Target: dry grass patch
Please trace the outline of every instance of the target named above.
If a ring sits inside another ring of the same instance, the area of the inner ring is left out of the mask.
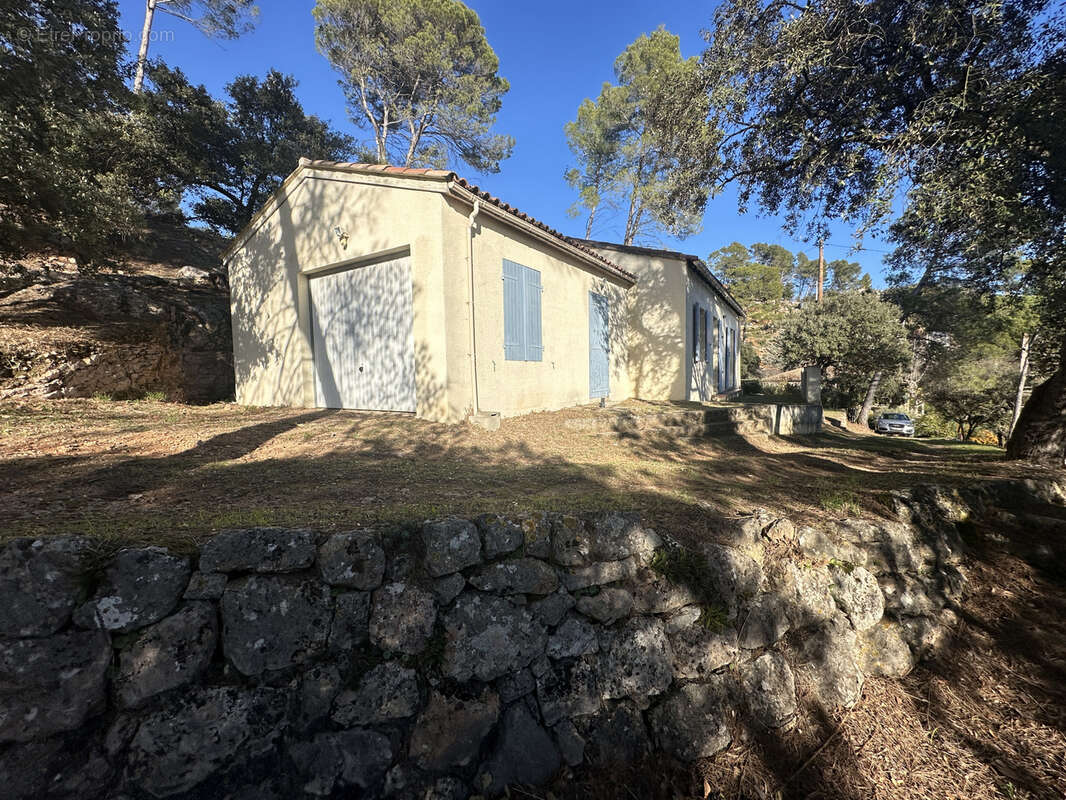
[[[730,437],[691,439],[661,427],[630,436],[574,430],[567,421],[599,412],[586,408],[507,419],[495,434],[466,425],[445,425],[398,415],[299,409],[252,409],[230,404],[196,407],[156,402],[71,400],[0,403],[0,500],[5,510],[4,536],[83,532],[104,538],[188,546],[218,528],[253,525],[296,525],[335,529],[452,514],[546,510],[637,509],[682,540],[694,543],[714,534],[723,517],[759,506],[814,520],[826,514],[883,512],[883,491],[925,482],[962,483],[977,478],[1018,474],[1018,468],[1002,460],[998,450],[951,443],[892,440],[831,428],[818,437]]]

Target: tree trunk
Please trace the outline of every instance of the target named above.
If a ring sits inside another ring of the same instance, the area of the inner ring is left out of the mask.
[[[877,371],[874,375],[872,379],[862,406],[860,412],[857,422],[862,428],[868,426],[868,418],[874,402],[877,390],[883,377],[883,371]]]
[[[598,207],[598,203],[590,208],[585,230],[585,239],[590,239],[592,230],[593,223]]]
[[[1044,465],[1062,468],[1066,465],[1066,342],[1057,370],[1047,381],[1033,389],[1031,396],[1024,406],[1007,446],[1007,457],[1011,459],[1021,459]]]
[[[642,213],[642,209],[638,207],[636,197],[636,189],[634,189],[631,199],[630,206],[624,233],[623,244],[627,246],[632,245],[639,228],[639,223]]]
[[[145,16],[141,40],[139,48],[133,90],[135,94],[142,93],[144,76],[153,21],[157,0],[147,0]]]
[[[1019,379],[1013,411],[1012,417],[1007,433],[1008,439],[1017,424],[1023,406],[1024,392],[1029,370],[1029,355],[1031,343],[1031,336],[1027,333],[1022,333],[1019,368]]]

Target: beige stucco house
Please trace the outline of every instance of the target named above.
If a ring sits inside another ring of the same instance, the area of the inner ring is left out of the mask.
[[[737,384],[736,338],[742,311],[695,257],[570,239],[447,171],[304,160],[253,218],[223,257],[230,280],[237,402],[244,404],[400,411],[439,421],[459,421],[473,414],[513,415],[540,410],[552,410],[607,399],[706,399]],[[686,322],[686,307],[696,315]]]
[[[632,396],[628,370],[626,294],[635,278],[606,259],[446,171],[303,160],[224,254],[230,280],[237,401],[243,404],[409,411],[433,420],[455,421],[480,411],[509,415],[574,406],[602,397],[622,399]]]
[[[634,396],[649,400],[682,400],[701,401],[738,392],[740,387],[740,347],[744,309],[698,257],[677,252],[588,240],[573,240],[579,244],[590,247],[635,276],[637,281],[627,294],[629,375]]]

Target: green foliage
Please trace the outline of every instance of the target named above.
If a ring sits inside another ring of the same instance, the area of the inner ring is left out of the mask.
[[[979,427],[986,426],[1006,436],[1018,382],[1018,360],[1021,336],[1038,325],[1037,299],[984,296],[976,289],[964,285],[941,285],[898,287],[885,294],[904,310],[914,356],[915,390],[938,417],[953,423],[947,431],[941,426],[936,434],[971,438]]]
[[[711,253],[707,263],[729,286],[732,293],[744,303],[764,303],[793,298],[802,299],[817,293],[818,262],[801,252],[795,254],[778,244],[754,243],[748,248],[738,242],[733,243]],[[872,290],[872,280],[868,273],[862,273],[859,263],[838,259],[825,263],[825,287],[827,291],[842,292]]]
[[[730,0],[717,8],[704,59],[716,122],[732,137],[720,155],[725,172],[738,181],[742,205],[754,200],[767,211],[785,213],[794,225],[807,217],[817,233],[828,219],[842,217],[867,228],[892,216],[892,202],[902,186],[922,187],[941,166],[957,163],[956,146],[975,153],[1001,136],[997,115],[1008,110],[1002,101],[1023,99],[1018,90],[1004,93],[1005,87],[1025,78],[1042,60],[1048,67],[1063,38],[1048,0],[1014,0],[992,4],[971,0],[902,5],[888,0],[854,3],[817,0],[799,6],[787,0]],[[1041,69],[1035,80],[1040,95],[1055,84],[1054,69]],[[943,186],[945,204],[956,202],[959,188]],[[1025,142],[1016,138],[999,143],[1013,148]]]
[[[1066,455],[1066,428],[1061,411],[1066,404],[1066,212],[1066,139],[1061,134],[1061,121],[1066,115],[1066,6],[1055,0],[960,0],[902,4],[889,0],[854,3],[819,0],[799,4],[786,0],[729,0],[718,7],[703,60],[714,120],[726,145],[701,161],[705,181],[718,185],[735,180],[742,208],[754,203],[765,212],[783,214],[790,229],[804,228],[813,237],[824,234],[831,219],[844,219],[861,233],[888,227],[902,200],[905,212],[888,230],[898,247],[889,260],[897,283],[964,282],[989,294],[1006,294],[1022,286],[1041,298],[1042,328],[1054,334],[1055,379],[1016,428],[1011,454],[1061,466]]]
[[[123,44],[114,4],[105,0],[11,0],[0,15],[0,203],[0,254],[15,255],[42,244],[55,246],[73,254],[82,270],[107,266],[109,249],[137,231],[143,207],[152,201],[132,156],[138,150],[133,128],[121,113],[129,99],[124,83]]]
[[[927,379],[930,387],[927,393],[928,402],[945,417],[957,423],[961,438],[970,439],[980,426],[998,427],[1004,433],[1008,424],[1016,380],[1016,366],[1003,352],[993,346],[973,347],[959,360],[950,359],[936,365]]]
[[[761,381],[753,378],[751,379],[743,379],[741,383],[741,391],[743,396],[757,395],[762,393],[763,389]]]
[[[755,242],[750,249],[753,261],[771,268],[781,276],[781,280],[787,283],[789,274],[793,268],[795,257],[793,253],[780,245]]]
[[[213,99],[203,86],[192,86],[181,71],[157,65],[149,73],[155,89],[142,96],[138,115],[151,139],[158,171],[164,176],[160,183],[178,194],[190,189],[198,199],[193,208],[196,217],[220,231],[238,233],[303,156],[331,160],[344,160],[356,149],[353,139],[336,131],[315,115],[306,115],[295,93],[297,81],[272,69],[263,80],[248,75],[236,77],[227,87],[228,103]]]
[[[741,380],[758,376],[761,364],[761,360],[759,355],[752,342],[745,339],[741,344]]]
[[[845,259],[837,259],[826,263],[825,267],[828,278],[828,289],[832,291],[849,291],[868,290],[872,289],[872,279],[868,273],[862,273],[860,264],[856,262],[850,262]]]
[[[828,566],[838,569],[846,574],[851,574],[854,570],[856,565],[852,562],[832,557],[827,562]]]
[[[855,481],[850,481],[847,485],[822,492],[820,498],[820,504],[825,511],[843,516],[853,516],[862,513],[858,495],[852,487]],[[837,561],[835,565],[849,573],[854,566],[849,562]]]
[[[728,627],[728,613],[726,609],[720,605],[714,604],[701,606],[699,617],[697,619],[696,624],[708,631],[712,632],[720,632],[724,630]]]
[[[457,0],[318,0],[314,10],[317,46],[340,75],[352,120],[371,131],[376,161],[407,166],[443,166],[451,159],[461,160],[478,171],[495,172],[513,150],[513,138],[490,132],[510,84],[497,74],[499,63],[476,13]]]
[[[941,438],[949,438],[955,435],[958,427],[949,420],[943,417],[935,408],[931,408],[915,420],[915,434],[922,437]]]
[[[899,309],[872,292],[840,292],[827,295],[822,303],[807,303],[796,313],[785,319],[778,333],[775,343],[786,368],[813,365],[821,367],[825,385],[853,398],[865,392],[874,374],[880,372],[891,374],[905,366],[910,360],[907,332],[901,322]]]
[[[737,241],[712,253],[708,256],[708,265],[728,286],[731,292],[743,305],[780,300],[791,294],[791,290],[786,288],[785,278],[789,274],[792,264],[792,254],[777,245],[772,246],[755,244],[750,251]],[[769,247],[778,248],[781,253],[760,249]],[[782,254],[787,255],[787,264],[780,263],[784,260]]]
[[[630,244],[662,231],[682,238],[698,231],[708,195],[707,189],[685,177],[690,154],[712,146],[710,130],[706,123],[707,101],[695,87],[699,84],[698,60],[681,56],[679,38],[661,27],[649,34],[640,36],[621,53],[613,65],[617,84],[604,83],[597,100],[583,100],[576,118],[563,128],[577,164],[566,172],[567,181],[580,194],[570,213],[575,216],[587,210],[586,235],[590,235],[598,210],[614,207],[624,213],[623,243]]]
[[[794,296],[798,299],[803,299],[815,296],[817,292],[818,268],[818,262],[816,258],[812,259],[802,252],[796,254],[795,261],[791,275],[791,282],[794,288]]]
[[[568,183],[578,194],[578,200],[567,210],[570,217],[578,217],[587,210],[585,238],[591,238],[598,211],[616,208],[618,198],[624,190],[622,183],[625,173],[622,144],[627,122],[624,91],[605,82],[600,98],[596,101],[586,98],[579,106],[576,119],[565,124],[564,129],[569,147],[577,165],[566,170],[565,177]]]

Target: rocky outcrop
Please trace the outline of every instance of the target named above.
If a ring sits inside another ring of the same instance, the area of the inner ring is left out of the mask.
[[[807,529],[761,513],[737,518],[704,551],[680,550],[628,514],[494,516],[430,521],[413,537],[357,530],[328,536],[305,530],[255,529],[223,532],[191,559],[151,547],[118,551],[104,563],[85,539],[14,540],[0,548],[0,772],[7,797],[104,798],[343,797],[496,797],[512,785],[545,783],[562,766],[633,761],[657,749],[683,761],[711,757],[751,730],[772,731],[796,724],[813,704],[832,711],[859,703],[867,676],[901,677],[945,642],[965,594],[965,563],[958,525],[1008,491],[1059,497],[1046,486],[1021,486],[957,493],[926,490],[898,496],[899,520],[850,520]]]
[[[149,392],[160,392],[172,401],[203,403],[232,398],[234,385],[229,297],[224,278],[216,273],[197,281],[170,280],[149,275],[83,274],[72,272],[34,272],[31,280],[0,299],[0,326],[19,331],[18,338],[0,337],[0,397],[90,397],[103,394],[119,398],[138,398]]]

